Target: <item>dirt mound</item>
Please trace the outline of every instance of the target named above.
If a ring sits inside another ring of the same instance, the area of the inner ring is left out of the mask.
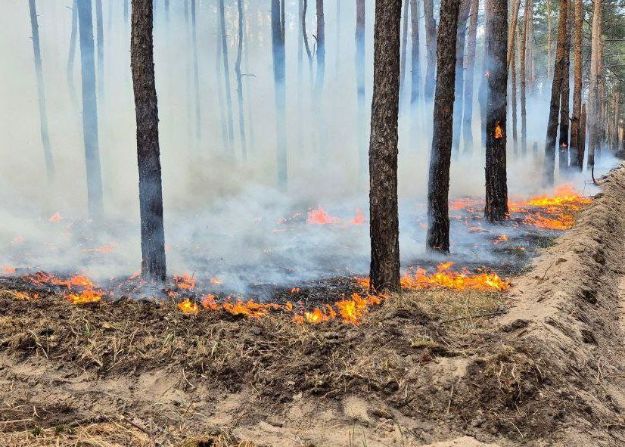
[[[75,307],[59,296],[27,302],[9,290],[0,293],[0,439],[2,445],[198,445],[373,446],[392,445],[474,446],[487,445],[623,445],[625,434],[621,411],[625,408],[623,352],[619,285],[625,258],[625,171],[620,168],[603,181],[603,192],[579,217],[579,224],[543,253],[530,273],[518,279],[510,294],[471,292],[427,291],[392,297],[356,326],[333,322],[317,326],[295,324],[288,315],[273,315],[260,319],[245,319],[218,312],[185,317],[170,303],[124,301]]]

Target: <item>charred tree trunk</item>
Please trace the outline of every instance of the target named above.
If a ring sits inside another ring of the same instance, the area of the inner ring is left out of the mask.
[[[317,95],[320,95],[323,89],[325,77],[325,28],[324,5],[324,0],[316,0],[316,18],[317,16],[316,29],[317,48],[316,57],[317,67],[316,80],[316,84],[315,88]],[[320,97],[318,96],[315,101],[320,101]]]
[[[579,130],[579,136],[578,140],[579,144],[579,149],[577,153],[577,161],[580,172],[583,170],[583,165],[585,153],[586,145],[587,118],[586,104],[584,103],[581,110]]]
[[[366,100],[365,83],[365,31],[366,17],[365,0],[356,0],[356,30],[355,34],[356,52],[355,58],[356,74],[357,102],[357,136],[360,164],[359,174],[363,178],[366,174],[367,154],[366,129],[366,115],[365,104]]]
[[[480,0],[471,0],[470,13],[467,43],[467,49],[466,62],[465,66],[466,70],[464,82],[463,121],[463,129],[464,149],[465,153],[471,153],[473,149],[473,135],[472,131],[473,119],[473,100],[475,69],[477,30],[479,7]]]
[[[420,51],[419,32],[419,17],[418,0],[410,0],[411,30],[411,90],[410,103],[412,107],[415,107],[419,99],[421,79]]]
[[[82,85],[83,135],[84,141],[89,214],[92,219],[100,217],[103,211],[103,199],[102,180],[99,151],[97,100],[96,93],[95,58],[93,31],[93,20],[91,0],[78,0],[79,29],[80,41]]]
[[[371,134],[369,154],[370,184],[370,223],[371,253],[370,286],[371,290],[378,293],[400,291],[399,229],[397,179],[399,87],[400,65],[400,42],[401,0],[379,0],[375,2],[374,87],[371,120]]]
[[[563,81],[565,58],[567,27],[568,5],[568,0],[560,0],[560,13],[558,39],[553,81],[552,84],[551,99],[546,142],[544,169],[544,179],[546,185],[553,185],[555,174],[555,148],[557,140],[558,126],[558,120],[561,92]]]
[[[433,117],[433,132],[429,172],[428,195],[428,217],[427,250],[448,253],[450,246],[449,229],[450,225],[448,204],[451,155],[453,140],[453,122],[454,96],[456,69],[456,55],[458,20],[461,0],[441,0],[440,13],[440,22],[438,36],[438,58],[436,88]]]
[[[139,179],[139,189],[141,228],[142,276],[146,280],[163,282],[166,277],[166,264],[164,234],[162,189],[158,121],[158,110],[154,71],[153,44],[153,7],[152,0],[133,0],[132,15],[132,27],[131,60],[136,117],[137,135],[137,148]]]
[[[559,151],[559,162],[560,172],[564,172],[568,167],[569,132],[570,126],[569,127],[570,97],[570,61],[571,35],[571,30],[573,23],[572,16],[574,11],[568,4],[567,21],[567,31],[564,46],[564,60],[562,78],[560,112]]]
[[[406,60],[407,54],[408,34],[409,12],[409,0],[403,0],[402,13],[402,26],[401,43],[400,72],[400,103],[402,103],[405,89],[406,79]]]
[[[437,26],[434,17],[434,11],[433,0],[424,0],[424,14],[426,37],[427,59],[427,68],[425,82],[424,94],[427,101],[432,101],[434,95],[435,81],[435,73],[437,61],[437,52],[436,48],[437,36]]]
[[[528,41],[530,38],[530,32],[533,4],[533,0],[525,0],[524,22],[522,42],[520,54],[520,86],[521,118],[521,153],[526,156],[527,152],[527,90],[528,72],[527,68],[528,54]]]
[[[97,78],[98,96],[101,102],[103,101],[104,83],[104,34],[103,19],[102,0],[95,0],[96,12],[96,22],[97,44]]]
[[[470,10],[471,0],[461,0],[461,3],[457,27],[456,54],[455,92],[455,101],[453,119],[453,143],[452,150],[454,154],[458,155],[460,142],[463,106],[464,68],[464,60],[466,37],[467,22]]]
[[[225,11],[224,0],[219,0],[219,20],[220,28],[221,50],[223,67],[224,83],[225,88],[224,92],[225,96],[226,107],[227,129],[228,141],[230,145],[230,151],[231,155],[234,155],[234,149],[233,145],[234,139],[234,124],[230,76],[229,61],[227,39],[225,17]]]
[[[490,64],[489,69],[486,120],[486,195],[485,216],[488,221],[493,222],[503,221],[508,215],[507,177],[506,164],[506,125],[508,72],[507,68],[508,24],[508,0],[489,0],[487,4],[486,43],[486,57]]]
[[[39,114],[40,118],[40,133],[43,149],[48,183],[50,184],[54,178],[55,171],[49,134],[47,112],[45,88],[43,73],[39,34],[38,20],[35,0],[29,0],[29,8],[31,25],[34,60],[36,78],[37,82]]]
[[[591,57],[590,80],[590,86],[588,96],[589,100],[588,121],[589,138],[588,149],[588,167],[594,167],[595,161],[595,153],[599,151],[601,140],[601,128],[600,113],[601,107],[600,92],[602,57],[601,52],[603,27],[602,20],[602,0],[595,0],[594,5],[592,25]]]
[[[72,26],[71,30],[68,60],[67,65],[67,81],[71,96],[74,103],[77,104],[78,100],[74,82],[74,66],[76,54],[76,48],[78,25],[78,13],[77,0],[73,0],[72,9]]]
[[[247,159],[247,142],[245,128],[245,120],[244,118],[245,114],[243,98],[243,87],[241,67],[243,48],[244,25],[243,4],[242,5],[243,0],[237,0],[238,18],[238,46],[237,57],[235,63],[235,70],[237,81],[237,91],[239,120],[239,130],[242,152],[243,159]]]
[[[276,113],[277,159],[277,184],[282,190],[286,190],[287,186],[287,158],[286,135],[286,115],[285,62],[285,41],[284,26],[282,22],[281,5],[280,0],[272,0],[271,7],[272,37],[273,63],[275,93]]]

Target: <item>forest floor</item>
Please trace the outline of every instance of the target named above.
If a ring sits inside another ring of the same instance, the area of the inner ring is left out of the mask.
[[[356,326],[334,321],[317,326],[294,324],[289,315],[274,314],[258,319],[246,319],[214,311],[184,316],[174,305],[130,300],[75,306],[62,297],[28,301],[11,289],[0,290],[0,445],[5,446],[285,446],[510,446],[517,445],[616,446],[625,444],[625,251],[625,168],[618,168],[602,180],[602,191],[577,218],[577,224],[537,257],[528,273],[515,279],[508,294],[433,290],[406,293],[387,300]]]

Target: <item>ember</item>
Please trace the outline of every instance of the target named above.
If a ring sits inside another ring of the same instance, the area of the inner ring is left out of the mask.
[[[313,209],[308,212],[307,221],[308,224],[321,225],[332,224],[336,224],[340,222],[340,219],[337,218],[330,215],[322,208],[316,208],[318,209]]]

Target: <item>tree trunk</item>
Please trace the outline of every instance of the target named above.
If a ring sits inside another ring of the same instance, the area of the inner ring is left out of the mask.
[[[241,67],[243,48],[244,15],[243,14],[243,0],[237,0],[238,18],[238,47],[237,56],[235,64],[235,70],[237,81],[237,91],[239,120],[239,130],[242,152],[242,156],[244,160],[247,159],[247,142],[245,130],[245,118],[244,120],[245,113],[243,99],[243,87]]]
[[[533,4],[533,0],[525,0],[524,22],[523,33],[520,55],[520,84],[521,120],[521,153],[525,156],[527,153],[527,86],[528,76],[527,63],[529,54],[528,47],[528,40],[531,38],[529,32],[530,32]]]
[[[356,31],[355,35],[356,51],[355,63],[356,67],[357,108],[357,139],[359,151],[360,164],[359,175],[363,178],[366,174],[367,154],[366,129],[366,115],[365,104],[366,100],[365,83],[365,39],[366,11],[365,0],[356,0]]]
[[[565,40],[564,59],[562,78],[560,106],[560,122],[559,141],[558,145],[559,149],[559,162],[560,172],[564,172],[568,167],[569,133],[570,125],[569,121],[570,103],[570,54],[573,20],[573,9],[569,3],[567,14],[567,31]]]
[[[511,98],[512,126],[512,141],[513,153],[515,157],[518,156],[518,132],[517,119],[518,117],[517,100],[517,39],[516,38],[517,34],[516,31],[512,34],[513,43],[511,47],[511,51],[509,54],[510,63],[509,63],[511,78],[510,86]]]
[[[419,17],[418,0],[410,0],[411,30],[411,96],[410,103],[412,107],[415,107],[419,99],[420,92],[421,76],[420,56],[419,55],[420,50],[419,31]]]
[[[42,67],[42,63],[39,34],[38,21],[35,0],[29,0],[29,7],[31,26],[34,57],[34,61],[38,93],[38,101],[40,121],[40,133],[43,149],[48,183],[50,184],[53,180],[55,171],[49,134],[44,80]]]
[[[461,0],[441,0],[440,13],[440,21],[437,44],[439,49],[438,53],[437,76],[433,118],[433,132],[429,172],[428,195],[428,217],[427,250],[448,253],[450,248],[449,227],[449,209],[448,204],[451,155],[453,140],[453,122],[454,96],[456,69],[456,56],[458,20]]]
[[[229,61],[227,39],[225,17],[225,11],[224,0],[219,0],[219,19],[220,29],[221,47],[224,81],[225,89],[224,91],[225,95],[226,107],[227,129],[228,141],[230,145],[230,154],[234,156],[234,124],[232,100],[231,87],[230,80]]]
[[[467,24],[471,4],[471,0],[461,0],[461,4],[459,14],[457,26],[456,53],[455,93],[455,100],[453,120],[453,141],[452,150],[454,154],[458,155],[460,142],[463,106],[464,68],[464,59],[466,38]]]
[[[316,28],[317,49],[316,58],[317,65],[316,84],[315,90],[319,96],[323,90],[325,75],[325,28],[324,5],[324,0],[316,0],[316,15],[317,19]],[[315,101],[320,101],[320,97],[318,96]]]
[[[399,223],[398,212],[397,171],[398,149],[398,120],[399,98],[401,0],[376,0],[375,5],[374,71],[374,85],[371,120],[371,135],[369,153],[370,185],[370,226],[371,248],[370,289],[377,293],[400,291]]]
[[[406,60],[407,50],[408,36],[409,10],[409,0],[403,0],[402,13],[402,23],[401,47],[400,68],[400,103],[402,102],[403,94],[405,90],[406,78]]]
[[[104,95],[103,96],[104,88],[104,34],[103,19],[102,0],[95,0],[96,12],[96,22],[97,44],[97,76],[98,96],[101,102],[103,101]]]
[[[286,100],[285,71],[285,37],[281,11],[282,9],[280,0],[272,0],[271,7],[272,37],[273,67],[274,77],[276,112],[277,157],[277,184],[280,189],[286,190],[287,186],[287,158],[286,135],[286,110],[285,112]]]
[[[600,125],[601,127],[600,114],[601,105],[600,100],[600,87],[601,67],[602,63],[601,52],[603,27],[602,20],[602,0],[595,0],[594,5],[592,25],[591,58],[589,98],[588,117],[589,138],[588,153],[588,167],[594,167],[595,161],[595,152],[597,152],[601,143],[600,138]]]
[[[475,71],[476,43],[477,39],[477,30],[479,7],[480,0],[471,0],[469,27],[468,30],[467,51],[465,67],[466,70],[464,82],[464,99],[463,104],[464,108],[463,115],[463,127],[464,153],[471,153],[473,149],[473,136],[472,132],[473,118],[473,98]]]
[[[93,219],[99,218],[103,211],[103,199],[102,180],[99,151],[98,120],[96,89],[95,62],[93,31],[93,20],[91,0],[78,0],[79,29],[81,58],[82,88],[83,133],[85,152],[86,170],[89,216]]]
[[[514,46],[516,42],[517,23],[520,7],[520,0],[514,0],[511,13],[510,21],[510,25],[508,29],[508,37],[507,60],[507,66],[510,67],[514,53]]]
[[[201,139],[201,118],[200,95],[199,70],[197,34],[197,22],[196,18],[197,0],[191,0],[191,31],[192,37],[193,71],[193,89],[194,93],[193,98],[194,105],[195,139],[195,144],[198,145]]]
[[[558,127],[558,120],[561,92],[563,81],[565,58],[567,27],[568,5],[568,0],[560,0],[560,11],[559,26],[557,48],[551,94],[551,98],[545,151],[544,174],[545,185],[549,186],[554,184],[555,171],[555,148],[557,139]]]
[[[424,14],[426,37],[427,59],[427,68],[425,82],[424,94],[427,101],[432,101],[434,95],[435,81],[435,73],[437,61],[436,40],[437,42],[437,26],[434,17],[434,13],[433,0],[424,0]]]
[[[579,145],[579,149],[577,153],[578,161],[577,160],[579,171],[583,171],[583,165],[586,146],[587,115],[586,106],[585,102],[582,106],[582,109],[580,119],[579,140],[578,138]]]
[[[549,79],[553,76],[552,69],[550,63],[553,59],[552,42],[552,33],[553,35],[552,26],[552,0],[546,0],[547,29],[547,78]]]
[[[508,32],[508,0],[488,0],[487,4],[486,33],[486,58],[490,63],[489,69],[486,120],[486,195],[485,216],[488,221],[493,222],[503,221],[508,215],[507,177],[506,166],[506,142],[507,96],[508,74],[507,66]]]
[[[163,282],[166,277],[166,264],[164,234],[162,189],[158,121],[158,110],[154,71],[153,44],[153,0],[133,0],[132,11],[132,27],[131,60],[136,117],[137,135],[137,149],[139,180],[139,192],[141,227],[142,272],[143,280]]]
[[[77,104],[78,100],[74,82],[74,67],[76,51],[78,20],[78,13],[77,0],[73,0],[72,9],[72,26],[71,30],[68,60],[67,65],[67,81],[71,96],[74,103]]]

